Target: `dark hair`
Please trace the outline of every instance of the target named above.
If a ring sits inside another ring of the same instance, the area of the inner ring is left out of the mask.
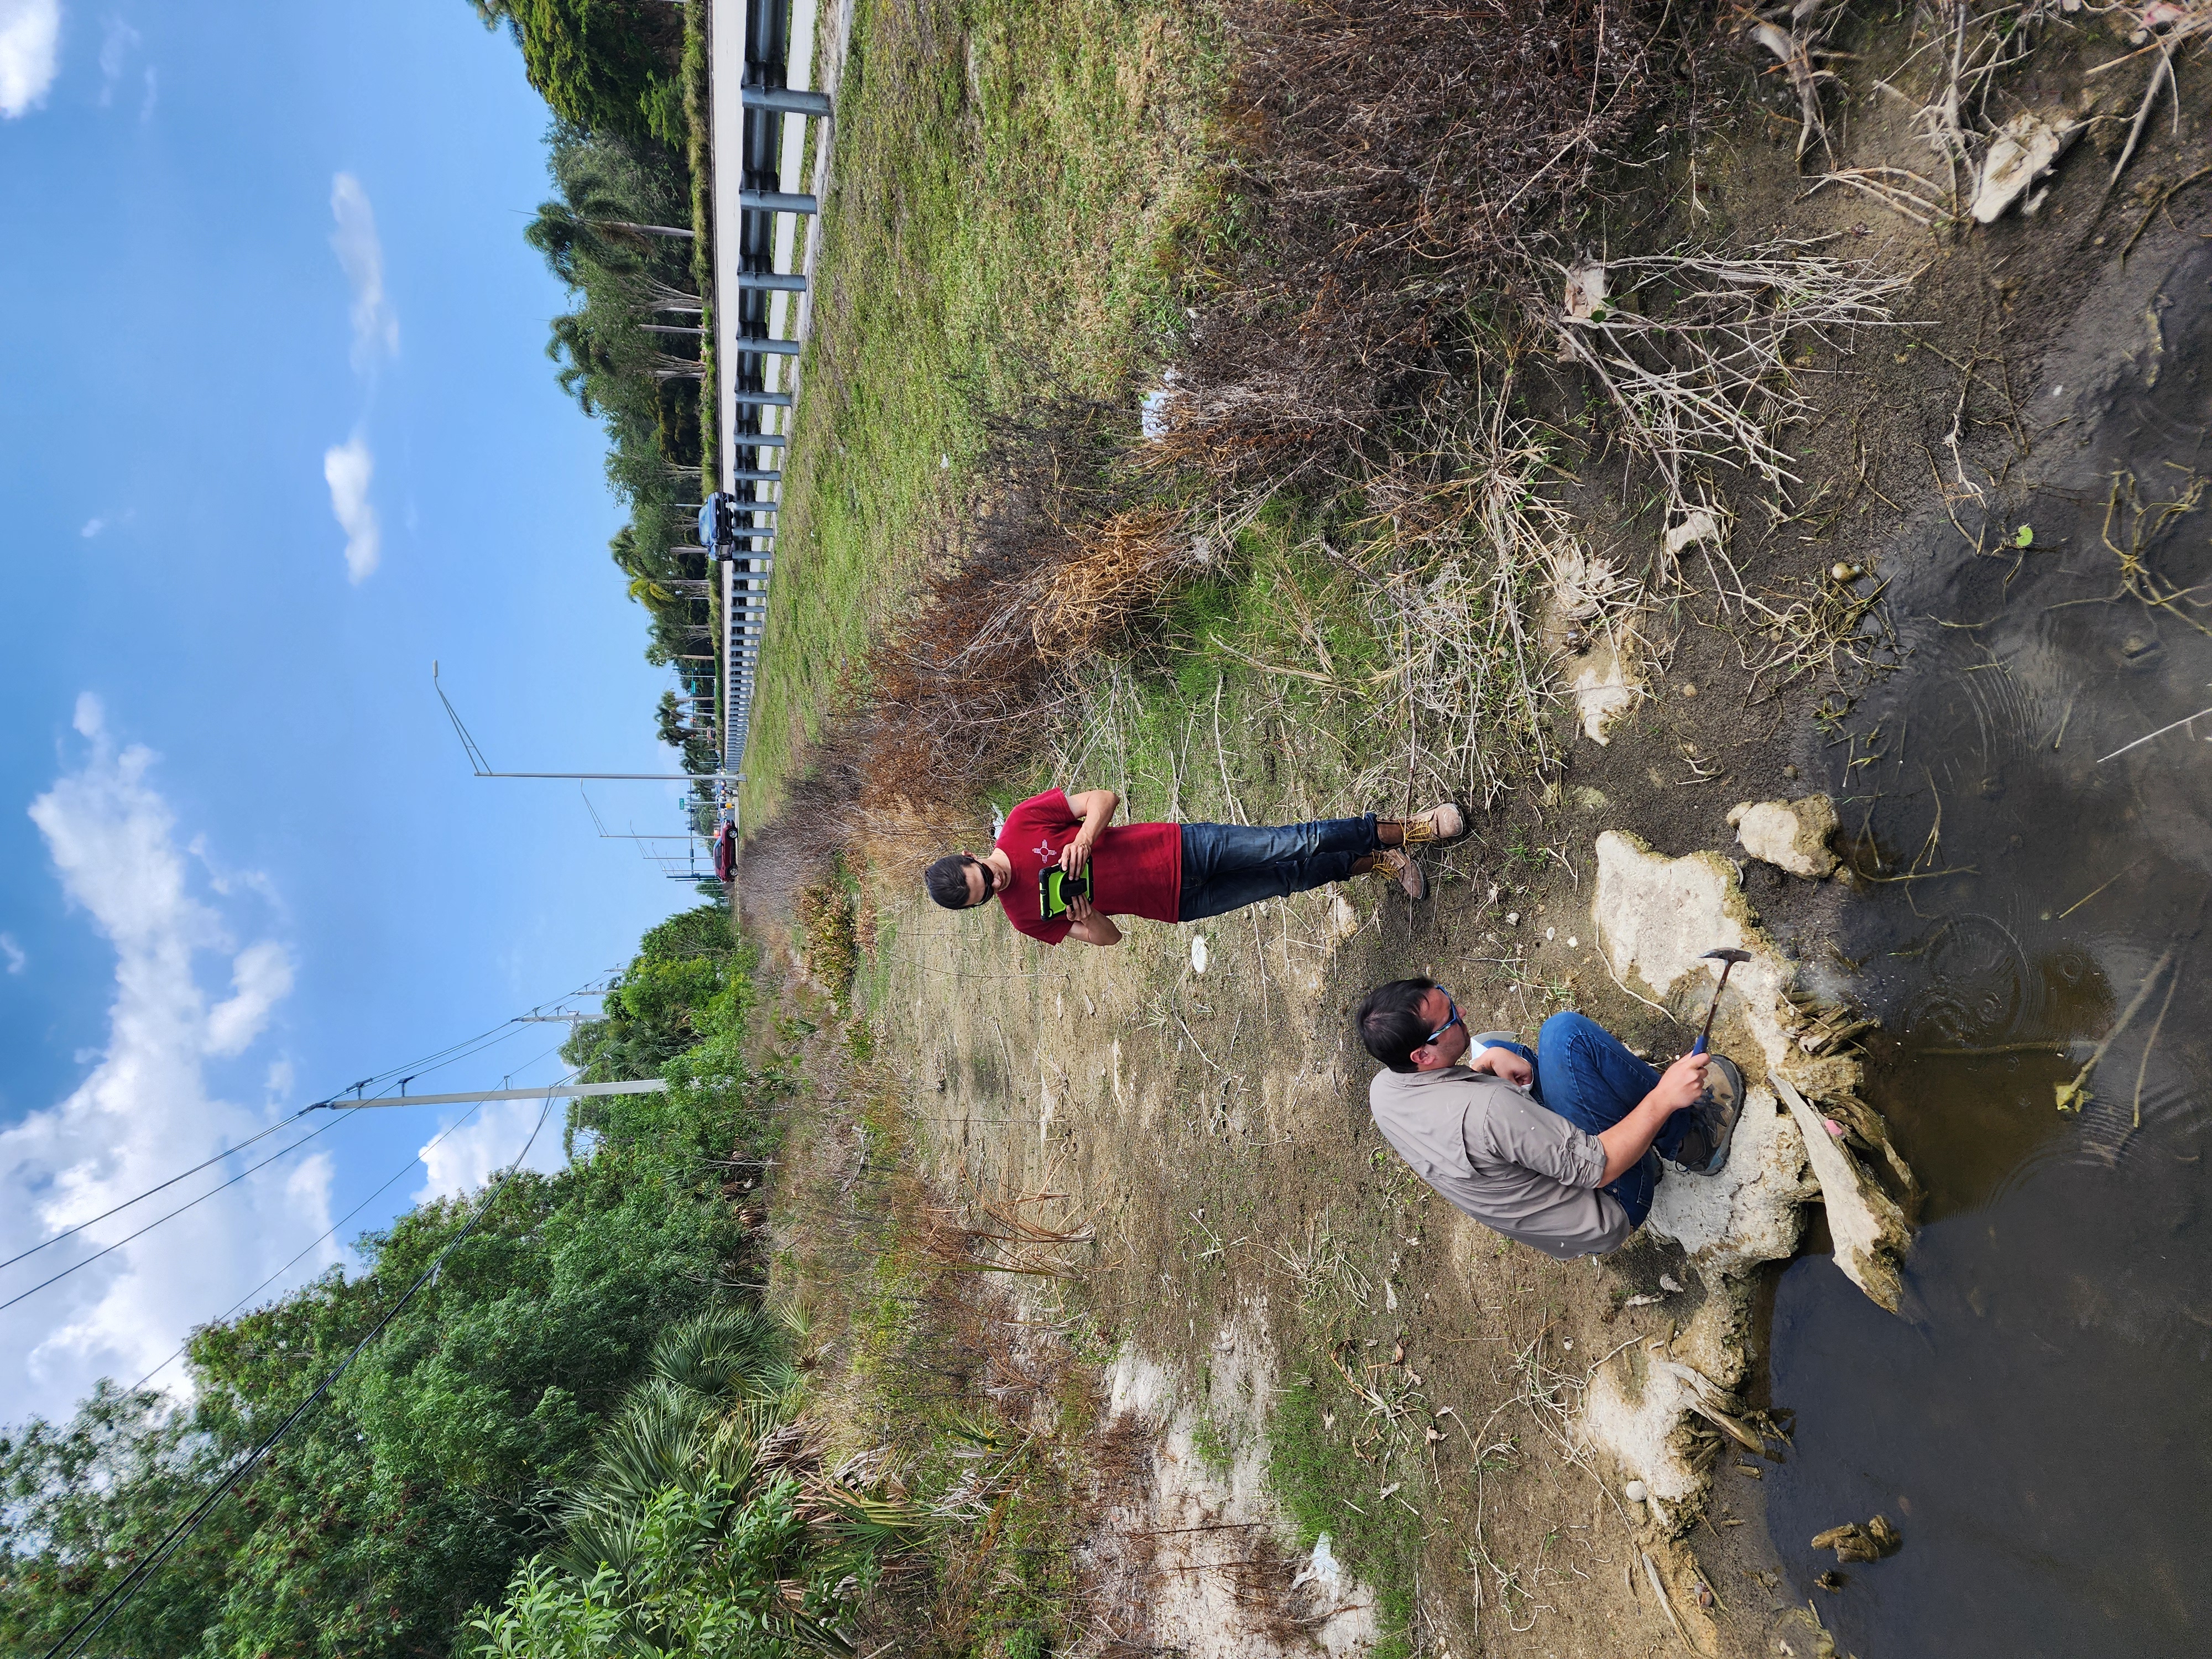
[[[1426,1043],[1431,1027],[1419,1008],[1427,993],[1436,988],[1436,981],[1425,976],[1388,982],[1371,989],[1360,1005],[1354,1018],[1363,1043],[1370,1055],[1394,1072],[1410,1073],[1418,1070],[1410,1059],[1413,1051]]]
[[[943,856],[928,866],[925,872],[925,881],[931,897],[942,907],[956,909],[969,908],[970,890],[967,872],[969,866],[978,861],[964,853]]]

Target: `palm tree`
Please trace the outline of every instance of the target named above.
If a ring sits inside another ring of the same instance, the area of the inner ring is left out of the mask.
[[[931,1517],[924,1507],[875,1495],[823,1468],[820,1437],[797,1416],[800,1381],[787,1354],[799,1323],[787,1315],[743,1306],[714,1310],[672,1328],[655,1346],[649,1378],[633,1390],[600,1443],[592,1473],[562,1506],[562,1541],[518,1572],[502,1607],[471,1626],[485,1636],[479,1652],[527,1659],[580,1659],[584,1654],[691,1652],[699,1632],[750,1628],[799,1649],[852,1652],[840,1630],[846,1586],[871,1573],[877,1556],[910,1545]]]

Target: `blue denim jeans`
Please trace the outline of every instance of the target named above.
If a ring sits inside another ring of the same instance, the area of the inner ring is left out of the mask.
[[[1614,1036],[1580,1013],[1561,1012],[1550,1017],[1540,1029],[1535,1053],[1517,1043],[1503,1044],[1530,1062],[1536,1071],[1530,1092],[1537,1103],[1594,1136],[1618,1124],[1656,1087],[1661,1073],[1630,1052]],[[1640,1227],[1649,1212],[1662,1172],[1659,1158],[1674,1158],[1693,1119],[1687,1108],[1671,1115],[1639,1164],[1604,1189],[1621,1204],[1633,1225]]]
[[[1358,859],[1380,848],[1376,817],[1372,815],[1285,826],[1251,826],[1188,823],[1181,825],[1182,873],[1178,921],[1189,921],[1224,914],[1268,898],[1279,897],[1345,878]]]

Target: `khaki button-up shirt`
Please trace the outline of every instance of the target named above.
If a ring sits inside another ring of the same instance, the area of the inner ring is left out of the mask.
[[[1370,1083],[1370,1105],[1377,1127],[1414,1172],[1457,1208],[1493,1230],[1562,1260],[1611,1252],[1634,1231],[1620,1203],[1600,1190],[1607,1159],[1603,1145],[1500,1078],[1462,1066],[1406,1074],[1384,1069]]]

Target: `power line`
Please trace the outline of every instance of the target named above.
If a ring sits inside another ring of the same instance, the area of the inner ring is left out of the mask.
[[[229,1158],[312,1112],[333,1103],[336,1096],[302,1109],[240,1142],[79,1224],[45,1239],[0,1263],[1,1272],[55,1244],[66,1240],[199,1172]],[[404,1065],[375,1073],[350,1086],[356,1091],[398,1076],[411,1082],[520,1034],[514,1028],[531,1023],[541,1002],[527,1015],[514,1018],[493,1028]],[[579,996],[599,994],[586,986],[554,1000],[563,1003]],[[525,1091],[516,1097],[535,1097],[533,1091]],[[544,1057],[543,1052],[525,1065]]]
[[[178,1182],[236,1154],[317,1109],[311,1106],[283,1119],[253,1136],[156,1185],[98,1215],[52,1237],[0,1263],[1,1271],[110,1218]]]
[[[180,1215],[328,1132],[340,1119],[334,1117],[314,1131],[194,1199],[6,1301],[0,1303],[2,1312],[95,1261],[177,1216]]]
[[[465,1126],[482,1109],[481,1101],[403,1165],[325,1231],[210,1323],[220,1323],[231,1318],[318,1248],[337,1236],[348,1222],[426,1158],[428,1152]],[[188,1340],[137,1381],[130,1391],[134,1394],[144,1387],[152,1378],[189,1351]]]
[[[337,1236],[344,1225],[417,1164],[425,1162],[428,1153],[468,1124],[486,1103],[480,1099],[465,1112],[323,1233],[210,1323],[228,1320],[283,1277],[318,1247]],[[189,1340],[138,1380],[130,1391],[135,1393],[189,1350]],[[532,1064],[556,1050],[548,1048],[525,1064]]]
[[[321,1398],[423,1286],[435,1276],[447,1257],[475,1230],[509,1179],[526,1158],[551,1111],[550,1097],[521,1152],[501,1173],[464,1227],[337,1366],[183,1519],[174,1526],[145,1559],[106,1593],[46,1653],[44,1659],[55,1659],[96,1613],[99,1620],[70,1651],[70,1659],[74,1659],[128,1603],[167,1557],[195,1532],[217,1503],[259,1463],[283,1436]]]
[[[490,1028],[411,1060],[372,1073],[334,1093],[332,1097],[398,1078],[423,1076],[494,1046],[517,1034],[513,1029],[549,1005],[542,1001],[530,1009],[525,1016],[513,1018]],[[565,1002],[579,997],[604,994],[604,988],[586,983],[550,1000],[555,1003]],[[330,1104],[328,1097],[316,1104]]]

